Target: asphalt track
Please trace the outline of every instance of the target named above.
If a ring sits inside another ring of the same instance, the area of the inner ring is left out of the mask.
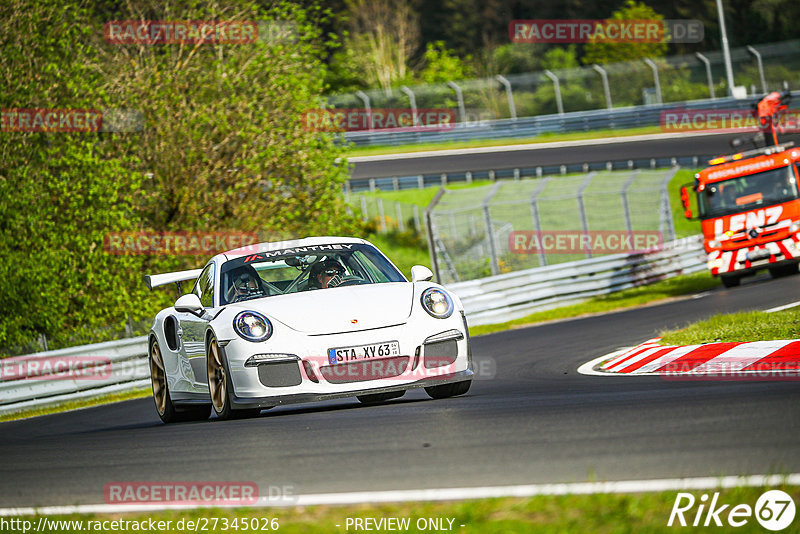
[[[510,150],[505,148],[483,151],[472,149],[465,151],[445,151],[437,155],[431,152],[402,155],[361,157],[351,159],[351,178],[356,179],[396,176],[405,176],[498,169],[590,163],[634,159],[685,157],[705,157],[733,152],[729,140],[742,134],[719,133],[712,134],[684,133],[648,135],[625,138],[587,140],[552,143],[531,144]],[[800,145],[800,134],[782,135],[781,142],[793,141]],[[741,150],[753,148],[749,145]]]
[[[665,329],[721,312],[771,308],[800,299],[800,275],[777,280],[749,279],[736,289],[720,288],[694,298],[600,316],[558,322],[474,338],[475,357],[496,364],[496,376],[475,382],[467,396],[433,401],[420,390],[382,405],[364,406],[351,399],[276,408],[250,420],[161,425],[149,398],[0,425],[0,506],[102,504],[105,484],[120,481],[254,481],[264,493],[269,486],[291,486],[294,494],[614,480],[800,472],[800,382],[684,382],[652,377],[596,377],[577,374],[578,365],[618,348],[642,342]]]

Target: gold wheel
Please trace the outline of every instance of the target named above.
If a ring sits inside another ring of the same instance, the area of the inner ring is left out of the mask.
[[[166,375],[162,356],[157,341],[152,342],[150,354],[150,367],[152,388],[155,404],[159,415],[163,417],[166,411],[167,395],[167,388]]]
[[[212,403],[215,411],[219,414],[225,410],[227,401],[226,374],[220,350],[216,340],[212,340],[209,344],[207,360],[207,366],[209,390]]]

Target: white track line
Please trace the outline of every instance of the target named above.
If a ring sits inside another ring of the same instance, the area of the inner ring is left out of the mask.
[[[245,507],[280,507],[326,505],[341,505],[425,501],[442,501],[510,497],[530,497],[544,495],[576,495],[718,489],[741,487],[768,487],[780,485],[800,485],[800,472],[784,475],[752,475],[658,479],[600,482],[539,484],[466,488],[448,488],[299,495],[295,499],[276,500],[262,497],[257,504]],[[123,505],[113,504],[4,508],[0,509],[0,517],[28,515],[99,514],[197,509],[203,506],[159,503],[155,504]],[[236,506],[214,506],[231,508]]]
[[[628,142],[646,141],[697,136],[718,135],[726,134],[731,132],[698,132],[694,133],[678,133],[650,134],[635,136],[626,136],[598,139],[589,139],[570,141],[543,143],[534,143],[498,146],[438,150],[366,156],[342,157],[352,163],[421,158],[444,156],[456,156],[472,154],[499,153],[526,150],[539,150],[580,146],[612,144]]]
[[[800,301],[796,301],[785,305],[772,308],[765,310],[766,313],[772,313],[781,311],[792,308],[798,306],[800,306]]]

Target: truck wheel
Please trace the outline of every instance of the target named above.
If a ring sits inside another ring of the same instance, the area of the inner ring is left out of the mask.
[[[728,288],[735,287],[740,285],[741,279],[739,276],[731,275],[721,275],[720,278],[724,287]]]
[[[798,273],[798,264],[794,263],[790,264],[777,267],[769,268],[770,275],[774,278],[778,278],[792,275]]]

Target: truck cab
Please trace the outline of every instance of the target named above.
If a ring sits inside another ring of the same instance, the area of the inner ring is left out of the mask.
[[[696,194],[709,270],[713,276],[719,276],[726,288],[738,285],[743,277],[767,268],[774,278],[798,272],[800,260],[800,195],[798,190],[800,158],[800,149],[785,144],[772,146],[716,158],[708,162],[711,166],[696,174],[693,188]],[[684,185],[681,194],[687,217],[691,217],[688,191]]]

